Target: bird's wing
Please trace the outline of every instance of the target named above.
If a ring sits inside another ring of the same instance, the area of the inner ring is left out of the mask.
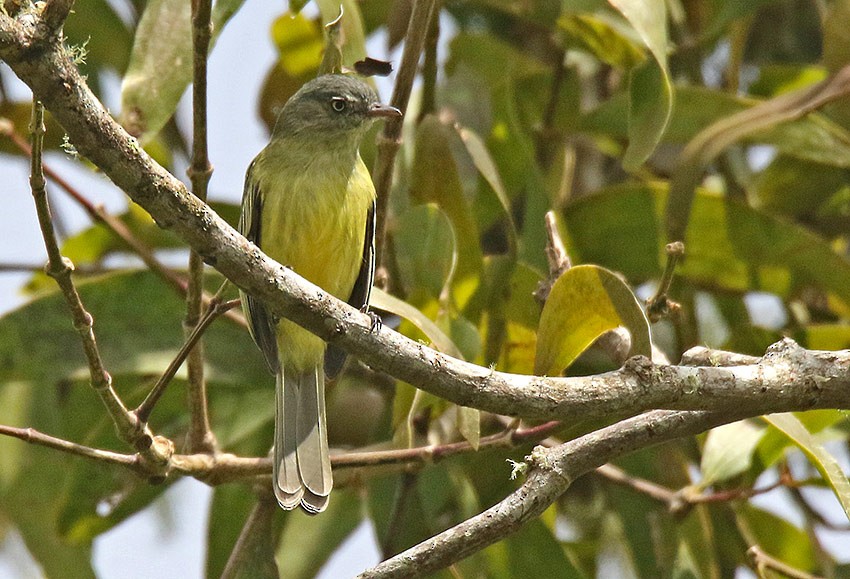
[[[368,307],[369,299],[374,280],[375,266],[375,224],[376,202],[373,201],[372,205],[367,215],[362,260],[358,275],[347,303],[353,307],[363,310]],[[327,377],[333,379],[339,373],[343,366],[346,358],[346,352],[330,344],[325,353],[325,373]]]
[[[240,292],[243,308],[251,335],[264,356],[266,362],[272,372],[277,374],[279,366],[275,327],[276,321],[273,316],[262,302],[244,292]],[[253,177],[255,160],[249,167],[246,176],[243,194],[240,218],[238,224],[238,231],[257,246],[261,246],[261,223],[262,197],[259,184]]]

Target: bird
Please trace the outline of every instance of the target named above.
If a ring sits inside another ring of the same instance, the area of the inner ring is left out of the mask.
[[[270,257],[329,293],[367,313],[375,266],[375,220],[376,194],[371,176],[358,151],[364,135],[376,119],[403,116],[397,108],[380,103],[373,89],[365,81],[348,74],[324,74],[304,84],[284,105],[275,124],[269,144],[252,160],[246,173],[238,231]],[[326,376],[332,379],[342,369],[346,354],[291,321],[275,317],[263,302],[242,291],[241,298],[250,333],[276,379],[273,490],[278,503],[286,511],[300,507],[310,515],[325,511],[333,485],[327,438],[324,385]]]

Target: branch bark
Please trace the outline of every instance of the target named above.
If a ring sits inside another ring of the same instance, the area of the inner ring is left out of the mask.
[[[513,493],[489,509],[383,562],[358,576],[361,579],[383,579],[422,576],[446,567],[502,539],[516,531],[526,522],[537,517],[565,492],[575,479],[619,456],[676,438],[693,435],[718,425],[742,418],[742,414],[724,414],[712,412],[682,412],[654,411],[613,425],[551,449],[537,447],[528,458],[531,466],[525,483]]]
[[[621,370],[597,376],[570,378],[522,376],[497,372],[448,357],[385,328],[375,333],[369,317],[337,300],[268,258],[214,213],[203,201],[189,194],[182,183],[146,155],[137,141],[119,126],[89,90],[65,48],[52,36],[43,34],[38,22],[18,21],[0,13],[0,55],[62,124],[75,146],[164,227],[173,230],[208,262],[241,288],[265,301],[273,313],[289,319],[368,362],[371,366],[455,403],[505,415],[518,415],[529,418],[568,421],[629,416],[646,410],[663,408],[622,421],[551,449],[537,449],[530,455],[530,474],[521,488],[490,509],[368,571],[363,577],[397,577],[428,573],[447,566],[517,530],[526,521],[538,516],[580,476],[619,456],[675,438],[693,435],[720,424],[763,413],[818,408],[850,408],[850,352],[806,351],[787,339],[772,346],[763,358],[737,360],[744,365],[728,366],[722,363],[734,357],[695,349],[687,358],[705,365],[657,365],[644,358],[631,359]],[[250,459],[250,467],[266,470],[268,459]],[[172,457],[171,466],[182,473],[180,457]],[[218,456],[198,455],[214,464]]]
[[[499,414],[546,420],[567,420],[622,417],[657,408],[743,412],[753,415],[779,411],[850,407],[850,352],[807,352],[788,339],[774,345],[758,363],[736,367],[713,367],[661,366],[644,359],[634,359],[617,371],[590,377],[553,378],[506,374],[452,358],[388,329],[373,332],[370,318],[331,296],[263,254],[225,222],[203,202],[188,193],[184,185],[146,154],[136,140],[117,124],[90,91],[64,49],[56,43],[44,45],[37,51],[19,46],[3,47],[2,39],[8,34],[7,18],[0,18],[0,55],[45,104],[67,132],[80,153],[92,161],[163,227],[172,230],[237,286],[265,301],[273,313],[291,320],[366,362],[371,366],[452,402]],[[29,38],[23,25],[15,24],[14,33]]]

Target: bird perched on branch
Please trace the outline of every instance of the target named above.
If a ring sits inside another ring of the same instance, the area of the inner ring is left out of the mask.
[[[373,90],[364,82],[348,75],[328,74],[308,82],[287,101],[278,118],[269,144],[254,159],[246,172],[239,231],[272,258],[348,304],[366,311],[374,273],[375,191],[369,172],[359,154],[359,143],[376,118],[402,116],[398,109],[379,103]],[[345,354],[292,322],[272,315],[261,301],[243,293],[242,301],[251,334],[276,378],[276,397],[273,487],[280,506],[288,510],[301,506],[308,514],[325,510],[333,484],[327,441],[324,386],[325,376],[334,377],[344,364]]]

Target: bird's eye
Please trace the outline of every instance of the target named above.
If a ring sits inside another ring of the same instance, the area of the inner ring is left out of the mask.
[[[347,108],[347,103],[345,99],[340,97],[334,97],[331,101],[331,105],[334,111],[338,112],[342,112]]]

